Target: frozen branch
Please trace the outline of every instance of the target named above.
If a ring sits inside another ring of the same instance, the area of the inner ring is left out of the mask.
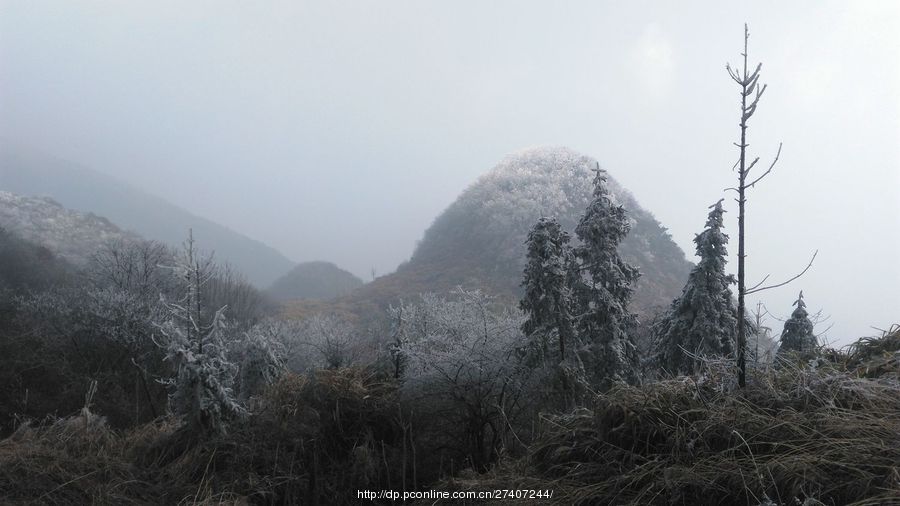
[[[726,69],[728,72],[730,76],[736,83],[741,84],[743,80],[740,77],[731,67],[730,64],[726,64]]]
[[[772,171],[779,159],[782,147],[782,143],[779,143],[779,147],[777,151],[776,155],[769,167],[763,174],[754,180],[750,183],[745,185],[745,188],[750,187],[754,187],[755,184],[761,180]]]
[[[745,177],[758,162],[760,157],[756,157],[747,167],[744,171],[744,172]]]
[[[784,282],[759,288],[750,289],[745,292],[745,295],[756,293],[761,291],[779,287],[783,286],[797,279],[806,273],[811,267],[817,255],[818,251],[817,249],[812,256],[810,261],[808,264],[800,273],[785,281]]]
[[[770,276],[768,273],[761,281],[752,287],[751,286],[748,290],[752,291],[753,290],[760,287]]]

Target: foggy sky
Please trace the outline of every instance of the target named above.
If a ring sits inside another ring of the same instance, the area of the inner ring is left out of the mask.
[[[408,257],[427,226],[465,187],[511,152],[537,145],[566,145],[595,157],[659,219],[693,261],[693,235],[702,229],[708,209],[734,181],[739,95],[723,66],[738,62],[745,20],[751,28],[750,59],[764,61],[762,81],[771,85],[751,123],[750,146],[766,166],[783,140],[782,159],[770,176],[751,192],[748,213],[748,281],[752,284],[768,273],[777,282],[802,269],[815,249],[821,251],[810,273],[790,286],[759,294],[770,310],[783,318],[802,287],[811,310],[823,308],[835,324],[828,337],[840,344],[900,320],[900,197],[900,8],[896,2],[533,2],[515,1],[117,2],[0,2],[0,135],[110,174],[279,249],[295,261],[328,259],[368,280],[371,268],[386,274]],[[728,231],[736,240],[736,213],[729,197]]]

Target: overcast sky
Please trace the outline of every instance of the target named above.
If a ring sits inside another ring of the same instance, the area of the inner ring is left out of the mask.
[[[566,145],[595,157],[668,228],[679,245],[693,258],[692,238],[702,227],[708,208],[734,180],[739,97],[723,66],[739,59],[744,21],[751,25],[750,59],[764,61],[763,80],[770,85],[750,128],[751,149],[767,162],[784,141],[781,163],[750,196],[748,270],[751,283],[769,272],[776,281],[802,269],[815,249],[821,252],[809,274],[788,287],[761,293],[769,309],[781,316],[789,315],[797,290],[803,289],[811,309],[824,308],[835,323],[829,337],[842,343],[900,320],[900,2],[548,2],[503,1],[123,2],[4,0],[0,6],[0,135],[103,171],[273,246],[295,260],[329,259],[361,276],[389,272],[409,256],[426,227],[470,183],[508,153],[536,145]],[[736,238],[736,212],[730,212],[729,231]]]

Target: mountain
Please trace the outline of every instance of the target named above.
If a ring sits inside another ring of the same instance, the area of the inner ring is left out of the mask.
[[[409,261],[400,266],[396,272],[379,278],[335,302],[327,309],[367,319],[400,297],[410,298],[421,292],[446,292],[458,286],[483,289],[511,302],[521,296],[520,282],[525,262],[525,241],[529,230],[541,216],[555,216],[574,239],[574,228],[592,197],[595,160],[567,148],[549,147],[530,149],[510,155],[466,189],[430,226]],[[626,208],[632,227],[630,233],[620,246],[620,253],[629,262],[639,267],[642,275],[636,286],[633,302],[633,309],[646,313],[669,304],[680,292],[692,266],[664,228],[650,212],[641,207],[632,195],[608,175],[608,184],[613,197]],[[287,314],[308,314],[309,308],[297,303]]]
[[[28,241],[0,225],[0,322],[5,318],[10,321],[16,311],[16,302],[9,297],[8,291],[15,293],[25,293],[31,290],[41,291],[70,280],[71,267],[68,262],[60,258],[48,248]]]
[[[214,251],[217,261],[229,263],[258,287],[265,287],[293,267],[294,263],[275,249],[214,222],[195,215],[158,197],[144,192],[103,173],[0,141],[0,189],[23,195],[48,196],[68,208],[107,217],[120,228],[133,231],[143,237],[179,247],[186,238],[188,229],[192,228],[199,245],[204,250]]]
[[[275,281],[266,293],[276,301],[285,301],[301,299],[328,300],[344,295],[363,285],[363,280],[329,262],[315,261],[300,263],[289,272]]]
[[[52,199],[45,197],[25,197],[4,191],[0,191],[0,228],[12,233],[26,241],[43,247],[75,265],[83,265],[102,243],[115,240],[136,240],[140,238],[132,233],[123,231],[106,219],[90,213],[83,213],[67,209]]]

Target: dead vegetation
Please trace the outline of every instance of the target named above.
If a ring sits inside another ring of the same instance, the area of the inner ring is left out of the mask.
[[[554,490],[553,504],[675,505],[775,505],[871,505],[900,504],[900,386],[897,375],[900,370],[900,327],[879,338],[860,340],[845,353],[829,352],[826,359],[801,367],[789,364],[753,373],[745,390],[734,389],[735,370],[723,363],[711,363],[700,377],[683,377],[639,386],[617,388],[598,397],[593,408],[544,418],[544,432],[523,461],[511,462],[489,474],[444,484],[455,489],[525,488]]]
[[[530,489],[553,490],[553,498],[544,504],[691,505],[871,505],[900,504],[900,326],[880,338],[862,340],[842,352],[829,351],[812,364],[778,366],[752,372],[746,389],[737,389],[732,364],[711,361],[701,375],[614,389],[597,397],[592,408],[542,417],[542,433],[529,447],[526,458],[505,460],[497,467],[480,475],[467,471],[440,485],[452,490]],[[355,504],[357,489],[401,489],[410,471],[405,468],[403,425],[397,416],[396,385],[390,380],[362,369],[322,370],[311,376],[287,375],[257,401],[252,415],[232,424],[228,433],[205,441],[189,441],[174,420],[162,419],[124,432],[110,429],[103,418],[86,408],[72,417],[22,425],[0,444],[0,497],[10,504]]]
[[[311,376],[287,375],[258,400],[254,414],[232,424],[228,433],[206,440],[193,439],[172,419],[162,419],[128,431],[115,431],[87,408],[76,416],[20,426],[16,432],[0,443],[0,496],[6,504],[354,504],[358,487],[386,488],[401,467],[394,464],[398,451],[392,443],[395,438],[393,384],[361,369],[322,370]]]

